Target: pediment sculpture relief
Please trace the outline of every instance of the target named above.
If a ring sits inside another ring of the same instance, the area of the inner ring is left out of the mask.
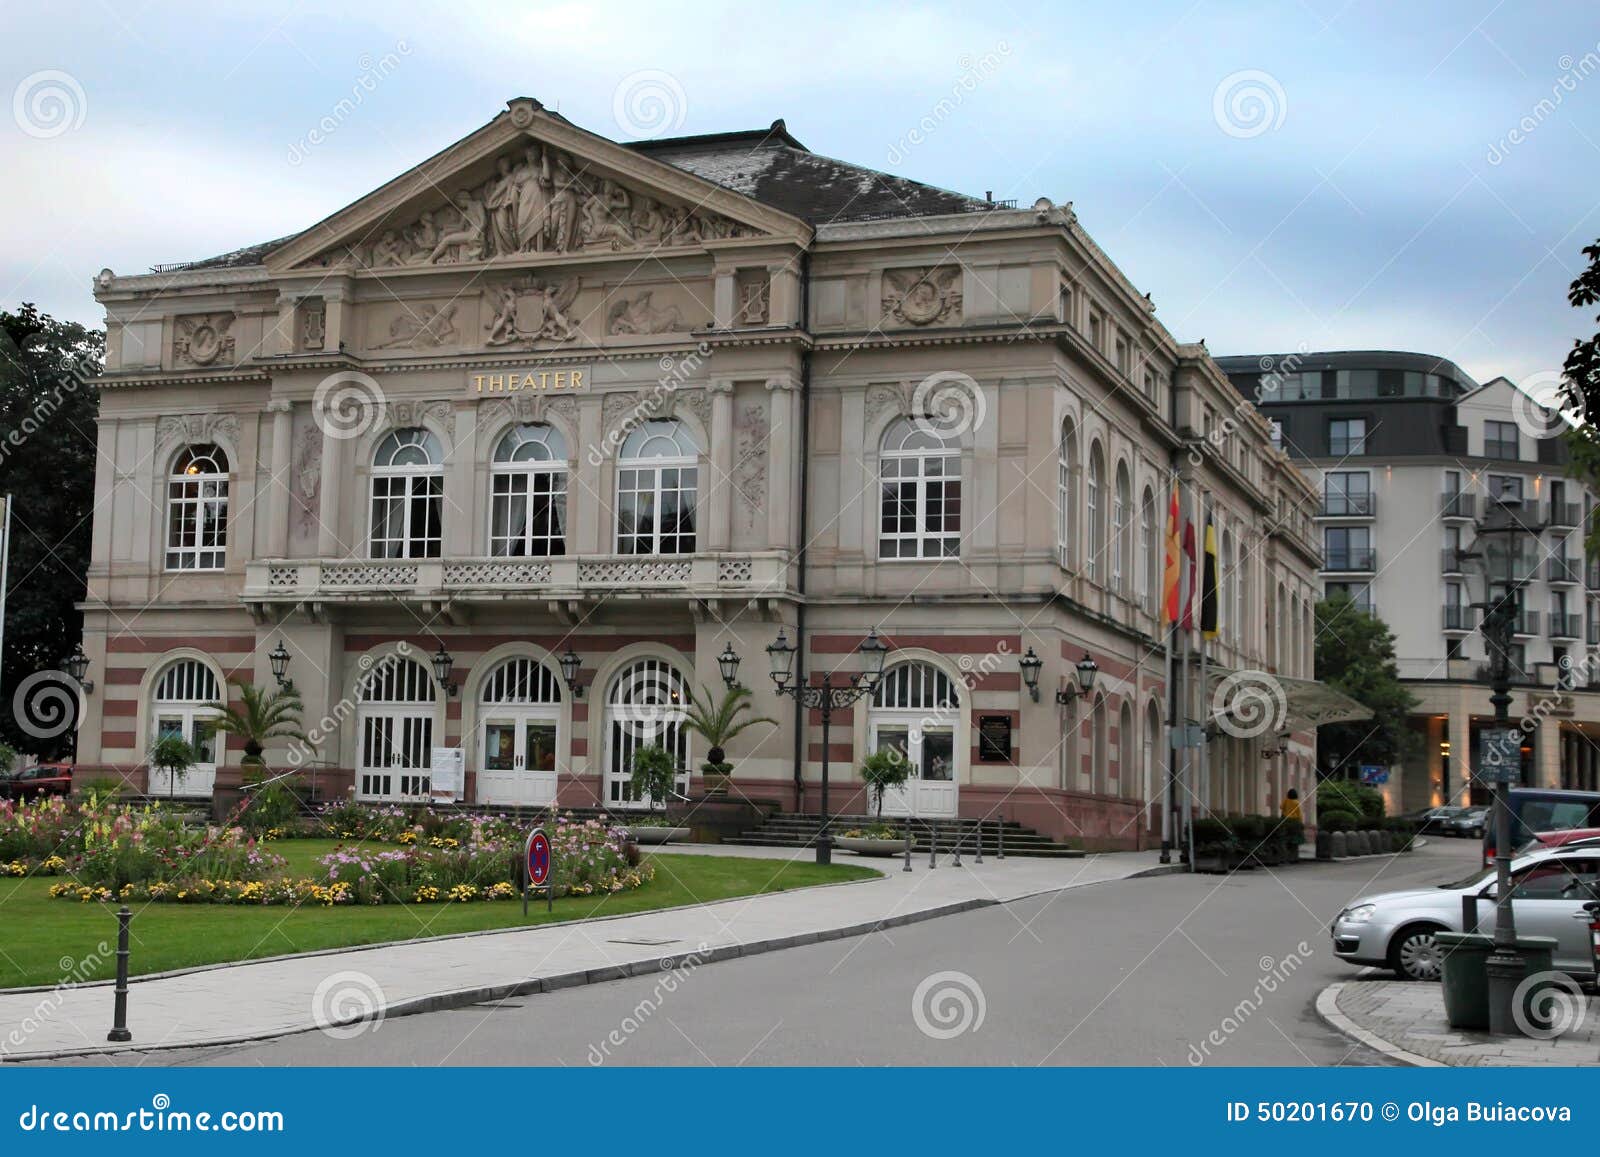
[[[235,340],[229,332],[235,316],[230,312],[181,316],[175,318],[174,359],[179,364],[187,363],[198,366],[229,364],[234,360]]]
[[[755,231],[720,214],[669,203],[604,177],[585,172],[570,154],[535,143],[519,153],[500,156],[490,179],[449,193],[449,204],[423,213],[409,224],[385,229],[373,241],[324,258],[322,264],[349,258],[359,265],[375,269],[482,261],[533,253],[564,253],[598,249],[618,251],[659,246],[673,247],[697,245],[705,240],[755,235]]]
[[[630,298],[620,298],[610,307],[607,317],[607,333],[613,335],[646,335],[688,331],[692,327],[676,304],[655,305],[653,301],[653,290],[645,290]]]
[[[937,267],[884,270],[882,306],[884,315],[909,325],[924,326],[943,321],[954,322],[960,320],[962,307],[961,272],[959,266],[950,265]]]
[[[371,342],[371,349],[436,349],[459,344],[459,333],[455,323],[458,307],[454,302],[443,305],[423,304],[415,308],[404,308],[388,324],[387,337]]]
[[[582,282],[576,277],[559,280],[544,280],[526,277],[484,290],[485,344],[489,346],[526,346],[541,341],[562,343],[574,340],[578,335],[578,326],[570,314]]]

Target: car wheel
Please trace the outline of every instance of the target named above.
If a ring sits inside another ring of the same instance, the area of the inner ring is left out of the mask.
[[[1389,961],[1391,969],[1404,979],[1423,981],[1439,980],[1442,972],[1442,956],[1435,936],[1441,929],[1436,926],[1413,926],[1403,930],[1395,936],[1390,946]]]

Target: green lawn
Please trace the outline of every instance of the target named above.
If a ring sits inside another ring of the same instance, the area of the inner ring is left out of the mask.
[[[712,856],[657,854],[647,857],[657,865],[656,880],[639,889],[610,896],[561,898],[547,916],[543,902],[532,904],[525,922],[520,900],[483,903],[286,908],[164,904],[153,903],[134,909],[130,966],[133,974],[331,948],[629,913],[877,876],[872,868]],[[0,880],[0,988],[56,984],[64,979],[103,979],[114,975],[115,959],[108,953],[98,966],[72,977],[62,963],[90,957],[102,941],[114,949],[116,936],[115,906],[49,898],[46,891],[54,879],[10,879]],[[289,875],[308,875],[316,859],[336,846],[330,840],[289,840],[272,846],[289,860]]]

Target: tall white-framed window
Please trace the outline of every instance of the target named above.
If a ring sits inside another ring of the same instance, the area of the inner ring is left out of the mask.
[[[1085,492],[1086,496],[1085,513],[1088,534],[1087,557],[1087,571],[1090,582],[1102,583],[1106,572],[1105,550],[1104,495],[1104,468],[1103,459],[1099,446],[1095,444],[1090,450]]]
[[[428,430],[418,427],[394,430],[381,441],[374,455],[371,482],[370,556],[374,558],[440,558],[442,547],[443,449],[437,437]]]
[[[492,457],[491,473],[490,554],[497,557],[548,556],[564,555],[567,510],[568,450],[560,432],[547,424],[525,424],[512,427],[498,442]]]
[[[1155,610],[1154,594],[1160,585],[1159,570],[1162,560],[1156,547],[1155,530],[1155,504],[1152,490],[1147,487],[1143,493],[1140,506],[1138,546],[1138,602],[1147,613]]]
[[[151,704],[151,741],[174,736],[189,745],[195,756],[194,764],[174,780],[169,773],[151,767],[148,791],[153,795],[210,796],[224,737],[209,732],[209,722],[217,717],[216,703],[221,702],[221,687],[212,669],[197,658],[177,659],[162,670],[154,685]]]
[[[1058,449],[1058,486],[1057,501],[1059,562],[1062,568],[1071,569],[1076,563],[1075,537],[1077,530],[1076,486],[1077,452],[1077,439],[1073,421],[1069,418],[1063,422]]]
[[[432,672],[412,658],[394,655],[376,661],[358,682],[357,726],[358,738],[357,791],[360,799],[405,802],[426,801],[430,796],[436,688]]]
[[[673,419],[652,419],[638,424],[623,442],[618,461],[617,550],[620,554],[659,555],[694,553],[696,540],[699,448],[687,426]]]
[[[961,537],[961,460],[959,440],[903,417],[890,424],[882,440],[880,458],[880,519],[879,554],[881,559],[959,558]]]
[[[1127,594],[1129,577],[1133,569],[1130,524],[1130,483],[1125,465],[1118,465],[1112,498],[1112,538],[1111,583],[1113,591],[1119,595]]]
[[[643,747],[657,745],[669,752],[676,762],[675,792],[681,795],[688,793],[690,760],[690,730],[684,725],[691,696],[686,680],[676,666],[664,658],[644,657],[631,663],[614,677],[606,700],[605,718],[607,752],[604,778],[605,806],[621,808],[650,808],[654,803],[649,796],[637,794],[632,783],[632,762],[634,754]]]
[[[225,566],[229,486],[229,465],[224,450],[213,444],[185,446],[175,457],[168,479],[165,570],[219,570]]]

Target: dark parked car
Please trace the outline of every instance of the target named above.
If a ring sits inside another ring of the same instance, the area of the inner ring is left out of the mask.
[[[1474,806],[1460,809],[1457,815],[1442,821],[1440,829],[1443,834],[1451,836],[1479,838],[1483,836],[1488,822],[1489,808],[1482,806]]]
[[[27,800],[53,795],[68,795],[71,790],[71,764],[42,764],[11,774],[0,781],[0,796],[16,800]]]
[[[1428,808],[1406,814],[1400,818],[1412,821],[1416,825],[1417,834],[1430,834],[1442,831],[1444,823],[1467,810],[1465,807],[1448,805]]]
[[[1581,828],[1600,827],[1600,792],[1534,788],[1513,788],[1507,796],[1512,820],[1511,848],[1516,848],[1523,845],[1537,834]],[[1486,822],[1484,830],[1484,864],[1492,863],[1495,853],[1495,833],[1492,822]]]

